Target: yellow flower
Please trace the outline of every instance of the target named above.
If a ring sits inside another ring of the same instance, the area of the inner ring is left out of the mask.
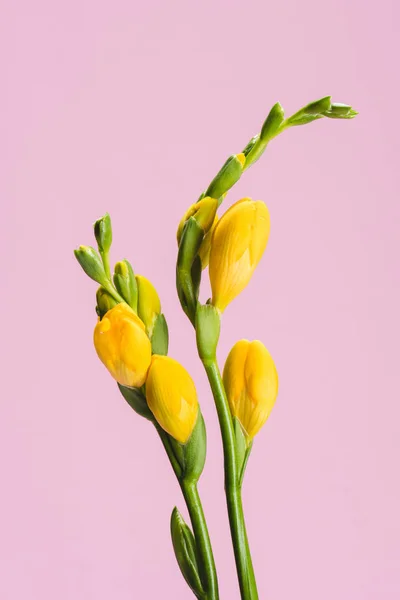
[[[222,311],[248,284],[256,267],[262,256],[267,244],[270,228],[270,219],[268,210],[264,202],[244,198],[233,205],[221,218],[215,228],[211,241],[209,272],[212,291],[212,304]]]
[[[143,323],[130,307],[124,303],[120,303],[107,312],[102,319],[98,321],[94,331],[94,345],[100,359],[116,381],[123,385],[133,387],[139,387],[144,384],[151,359],[151,345]]]
[[[145,325],[148,335],[151,336],[156,318],[161,312],[161,303],[157,291],[151,282],[143,276],[137,275],[136,279],[138,290],[138,315]]]
[[[226,361],[223,374],[224,384],[232,415],[238,419],[250,439],[254,437],[264,424],[270,414],[275,402],[278,391],[278,376],[275,365],[271,356],[263,344],[259,341],[240,340],[236,343],[231,350]]]
[[[193,380],[183,366],[175,360],[166,356],[153,355],[146,383],[146,396],[148,405],[160,426],[180,443],[185,444],[188,440],[195,426],[199,409],[196,389]]]

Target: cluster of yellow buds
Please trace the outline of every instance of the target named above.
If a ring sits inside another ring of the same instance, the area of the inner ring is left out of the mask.
[[[101,285],[96,294],[98,319],[94,331],[94,345],[99,358],[114,379],[123,387],[141,388],[149,408],[157,422],[165,431],[181,444],[187,443],[196,425],[199,409],[196,390],[192,379],[183,366],[173,359],[160,354],[166,354],[168,333],[165,320],[161,312],[161,304],[159,296],[153,284],[146,278],[140,275],[135,275],[129,262],[125,260],[116,263],[113,278],[110,277],[109,257],[112,235],[109,214],[97,221],[94,228],[100,256],[93,248],[82,246],[74,252],[85,272]]]

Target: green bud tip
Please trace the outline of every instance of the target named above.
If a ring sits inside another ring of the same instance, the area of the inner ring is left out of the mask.
[[[112,229],[110,216],[107,212],[106,214],[95,222],[94,227],[94,232],[97,244],[100,252],[107,253],[110,249],[112,242]]]

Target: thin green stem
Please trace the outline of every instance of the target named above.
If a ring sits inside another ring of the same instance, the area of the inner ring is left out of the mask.
[[[201,502],[196,483],[183,480],[180,483],[182,491],[189,513],[198,552],[200,564],[200,571],[202,575],[202,581],[205,588],[207,600],[218,600],[219,596],[218,587],[218,582],[212,549],[207,526]]]
[[[206,592],[206,600],[219,600],[218,583],[216,569],[209,535],[206,521],[196,482],[186,480],[182,475],[182,470],[170,444],[168,436],[162,428],[157,424],[155,424],[158,433],[169,458],[172,467],[179,482],[186,504],[189,514],[197,547],[203,586]]]
[[[100,253],[104,268],[107,278],[111,281],[112,281],[111,276],[111,272],[109,258],[109,254],[108,252],[100,251]]]
[[[225,473],[225,488],[231,533],[242,600],[259,600],[245,524],[242,504],[240,475],[237,462],[234,431],[232,419],[221,376],[216,359],[208,361],[203,361],[215,401],[221,432],[223,444]]]

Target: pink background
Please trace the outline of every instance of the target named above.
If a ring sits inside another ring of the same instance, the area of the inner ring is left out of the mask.
[[[189,369],[196,381],[208,427],[209,456],[201,487],[220,576],[221,599],[237,600],[238,595],[224,503],[220,439],[213,404],[195,350],[193,333],[178,304],[174,287],[175,229],[183,211],[193,202],[230,153],[239,152],[260,127],[272,104],[279,99],[290,114],[307,102],[328,94],[359,109],[361,115],[351,123],[326,120],[282,134],[227,198],[226,206],[245,195],[266,201],[271,211],[272,231],[267,252],[250,286],[226,312],[220,349],[221,364],[233,342],[242,337],[263,339],[275,358],[282,386],[273,416],[256,441],[243,492],[261,600],[394,600],[400,597],[400,495],[399,242],[398,3],[350,1],[226,2],[44,1],[3,1],[0,33],[2,70],[1,121],[2,285],[0,459],[1,466],[0,557],[0,596],[2,600],[119,600],[192,597],[177,568],[169,536],[169,515],[175,503],[183,510],[183,500],[154,430],[127,407],[92,348],[95,286],[80,271],[71,251],[79,244],[92,244],[91,223],[108,209],[114,221],[114,260],[129,256],[137,272],[150,277],[159,291],[171,331],[170,353]]]

